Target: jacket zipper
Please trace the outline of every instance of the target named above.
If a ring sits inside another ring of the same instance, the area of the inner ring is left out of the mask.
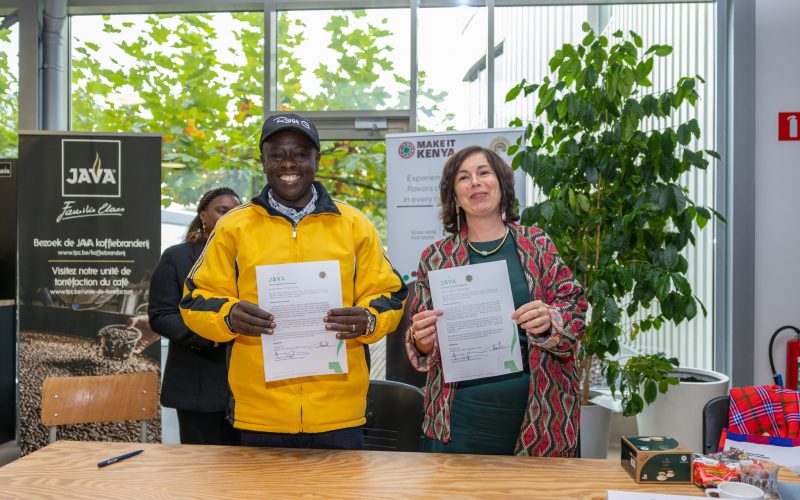
[[[299,253],[297,241],[297,223],[292,221],[292,261],[297,262],[299,258]]]
[[[303,411],[303,387],[302,383],[299,384],[300,390],[300,433],[304,432]]]
[[[292,221],[292,227],[293,249],[294,256],[293,261],[297,262],[298,258],[297,239],[297,222]],[[300,431],[302,434],[304,425],[303,418],[303,387],[302,383],[299,384],[300,396]]]

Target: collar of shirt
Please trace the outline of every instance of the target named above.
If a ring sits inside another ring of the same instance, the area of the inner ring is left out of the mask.
[[[318,197],[315,187],[312,184],[311,188],[312,192],[312,198],[306,206],[299,211],[293,208],[285,206],[274,199],[271,188],[268,192],[268,200],[271,207],[291,220],[292,220],[295,225],[305,216],[311,213],[315,210]]]

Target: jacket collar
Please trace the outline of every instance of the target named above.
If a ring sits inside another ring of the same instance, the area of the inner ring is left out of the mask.
[[[333,200],[323,185],[315,180],[313,184],[317,192],[318,197],[314,211],[310,214],[328,213],[336,215],[342,215]],[[273,216],[286,217],[272,208],[269,203],[267,194],[270,188],[268,184],[267,184],[257,196],[252,199],[252,202],[266,210],[269,215]]]

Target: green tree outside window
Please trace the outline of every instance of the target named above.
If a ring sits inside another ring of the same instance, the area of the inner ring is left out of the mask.
[[[246,195],[252,194],[253,177],[260,169],[256,147],[262,114],[263,76],[263,13],[234,13],[222,23],[218,15],[149,15],[136,24],[130,17],[103,17],[103,32],[113,34],[117,50],[111,51],[88,39],[75,38],[72,65],[72,129],[81,131],[142,132],[163,133],[162,159],[163,165],[183,168],[162,170],[162,193],[165,205],[173,201],[192,206],[207,188],[220,184],[232,185]],[[237,43],[226,48],[237,56],[237,63],[225,62],[232,59],[221,54],[220,33],[222,29],[231,31]]]
[[[207,188],[222,184],[233,186],[245,197],[252,196],[263,184],[257,141],[263,116],[263,13],[234,13],[223,14],[147,15],[143,22],[133,23],[130,17],[103,17],[103,32],[118,36],[114,44],[121,59],[105,56],[107,48],[77,35],[74,45],[72,68],[72,128],[79,131],[163,132],[162,165],[168,167],[162,170],[162,196],[165,205],[175,202],[191,206]],[[334,11],[324,29],[330,36],[329,48],[336,54],[336,65],[320,63],[314,68],[304,68],[296,52],[307,36],[301,13],[285,12],[279,17],[277,38],[279,42],[277,58],[279,107],[281,111],[387,109],[392,101],[401,108],[408,108],[408,77],[397,73],[389,56],[392,32],[385,27],[386,19],[367,18],[364,10]],[[336,197],[363,210],[385,236],[385,146],[383,141],[324,141],[319,176]],[[420,112],[431,115],[447,93],[424,89],[424,73],[419,82]],[[310,69],[319,83],[318,90],[310,92],[303,84],[303,71]],[[384,88],[377,75],[389,73],[400,90]],[[235,45],[221,43],[223,29],[233,34]],[[233,64],[223,50],[232,51],[238,62]]]
[[[0,51],[0,157],[16,157],[18,140],[17,130],[18,124],[18,83],[16,72],[10,67],[8,54],[4,51]],[[10,45],[12,33],[10,29],[0,29],[0,45]]]

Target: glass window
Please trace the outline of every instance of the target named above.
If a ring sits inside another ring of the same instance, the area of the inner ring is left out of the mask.
[[[609,36],[617,30],[627,33],[632,30],[641,36],[646,46],[657,44],[671,45],[674,49],[670,57],[656,58],[651,79],[653,86],[647,91],[658,95],[671,88],[680,77],[701,75],[706,83],[699,88],[700,98],[698,106],[692,110],[687,106],[675,115],[682,121],[697,119],[701,129],[701,140],[691,146],[696,149],[716,149],[716,100],[714,91],[716,84],[715,55],[716,51],[715,8],[713,3],[664,4],[601,5],[558,7],[502,7],[495,10],[495,38],[502,47],[502,54],[496,55],[495,92],[495,125],[501,128],[516,116],[527,122],[535,121],[536,95],[505,104],[505,95],[510,88],[524,78],[531,83],[541,82],[550,72],[547,62],[563,43],[579,43],[584,35],[581,30],[582,22],[589,22],[597,32]],[[699,314],[692,320],[678,325],[666,324],[657,335],[640,335],[633,347],[644,352],[663,352],[679,358],[684,366],[713,369],[713,316]],[[695,294],[710,312],[714,312],[715,224],[708,224],[704,229],[695,231],[696,245],[687,247],[683,254],[689,263],[688,278]],[[682,180],[692,199],[699,205],[715,207],[716,165],[713,161],[707,170],[693,172]],[[532,202],[541,193],[532,189]],[[653,127],[666,125],[651,123]]]
[[[185,240],[186,234],[189,226],[196,215],[196,211],[176,204],[172,204],[161,210],[161,252],[174,245],[181,243]]]
[[[321,141],[322,156],[317,174],[317,178],[329,191],[332,196],[358,208],[371,220],[378,230],[382,242],[386,243],[386,224],[385,213],[386,207],[385,188],[386,184],[385,141],[345,141]]]
[[[523,78],[531,82],[541,82],[544,77],[550,74],[548,63],[553,54],[565,43],[579,43],[585,35],[581,29],[582,23],[588,20],[588,12],[591,7],[583,6],[567,6],[563,7],[517,7],[495,8],[495,127],[505,127],[516,116],[528,121],[534,118],[532,114],[534,108],[529,102],[519,99],[505,104],[505,97],[509,89]],[[485,71],[481,71],[481,78],[486,79]]]
[[[0,158],[17,158],[18,103],[18,22],[8,28],[0,30]]]
[[[486,81],[485,77],[487,38],[487,12],[485,7],[473,7],[462,6],[443,8],[421,8],[418,12],[418,62],[419,74],[418,125],[421,130],[463,130],[485,128],[487,124]]]
[[[262,177],[257,146],[263,111],[263,12],[246,13],[89,16],[71,17],[72,49],[72,129],[80,131],[106,131],[163,133],[162,165],[164,201],[193,206],[201,194],[213,186],[228,185],[247,198],[262,185]]]
[[[410,15],[407,9],[284,11],[278,13],[277,26],[277,102],[279,110],[380,110],[409,108],[410,57],[409,52]]]
[[[716,149],[716,57],[716,22],[715,3],[678,4],[616,5],[609,7],[607,32],[632,30],[641,35],[646,45],[659,44],[671,45],[674,49],[670,57],[656,58],[652,76],[652,93],[658,94],[670,89],[680,77],[699,75],[706,81],[696,89],[700,95],[696,109],[686,105],[674,115],[683,122],[694,118],[698,121],[702,137],[690,144],[693,149]],[[715,240],[715,224],[708,224],[703,230],[695,231],[696,244],[687,247],[683,254],[689,263],[688,278],[694,293],[710,312],[706,317],[699,313],[692,321],[684,321],[678,326],[665,325],[665,335],[640,335],[635,346],[645,352],[664,352],[679,358],[683,366],[713,369],[714,298]],[[693,171],[681,180],[689,191],[689,195],[697,204],[716,208],[716,173],[717,163],[712,161],[706,171]],[[652,127],[664,127],[664,122],[652,122]]]

